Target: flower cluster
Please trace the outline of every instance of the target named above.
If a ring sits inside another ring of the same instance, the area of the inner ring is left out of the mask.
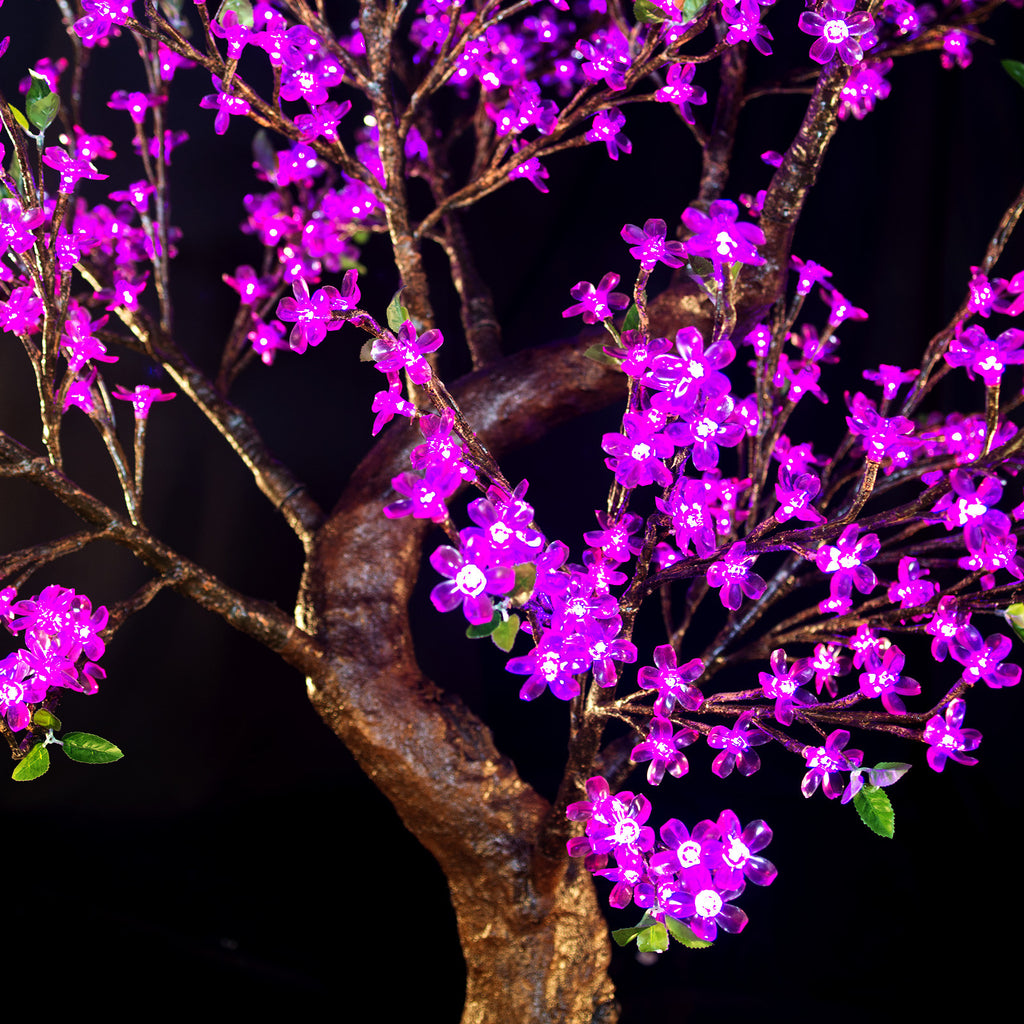
[[[569,805],[566,814],[571,821],[585,821],[585,834],[567,842],[570,856],[585,856],[588,869],[614,883],[608,902],[617,909],[634,903],[658,922],[669,918],[685,923],[700,941],[715,941],[719,929],[736,934],[747,925],[747,915],[731,902],[743,893],[747,880],[761,886],[770,884],[777,875],[776,868],[759,853],[771,842],[772,830],[762,821],[753,821],[744,828],[732,810],[724,810],[716,821],[702,820],[690,831],[681,821],[672,818],[659,829],[657,842],[652,828],[646,825],[651,809],[650,801],[629,791],[612,794],[605,779],[597,776],[586,781],[586,799]],[[613,858],[615,866],[606,866]]]
[[[89,598],[71,589],[52,584],[35,597],[15,601],[16,592],[10,586],[0,592],[0,620],[12,634],[24,633],[24,647],[6,656],[0,663],[0,712],[13,732],[24,730],[30,723],[33,708],[43,702],[51,688],[63,687],[87,694],[95,693],[105,673],[98,663],[106,646],[100,635],[108,620],[107,608],[101,606],[94,610]]]

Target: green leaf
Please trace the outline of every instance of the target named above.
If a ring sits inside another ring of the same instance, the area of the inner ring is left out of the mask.
[[[879,835],[888,838],[892,838],[894,834],[894,810],[887,794],[879,787],[869,784],[865,784],[854,798],[854,804],[862,820],[867,827]]]
[[[669,932],[676,941],[689,948],[698,949],[709,948],[714,943],[698,939],[691,929],[682,921],[666,916],[665,923]]]
[[[1011,627],[1019,639],[1024,640],[1024,604],[1017,603],[1010,606],[1002,613],[1006,621]]]
[[[223,23],[224,16],[229,11],[234,11],[241,26],[245,28],[252,28],[255,20],[253,8],[250,0],[224,0],[218,11],[217,20]]]
[[[59,95],[51,91],[47,78],[34,70],[30,70],[32,81],[26,97],[26,111],[28,118],[39,132],[43,132],[54,120],[59,110],[60,104]]]
[[[408,309],[401,304],[401,297],[405,288],[402,288],[394,295],[387,308],[386,313],[386,317],[389,328],[393,331],[397,332],[400,328],[403,322],[411,319]]]
[[[636,927],[613,930],[611,934],[614,942],[620,947],[624,947],[634,940],[639,933],[644,929],[638,926]]]
[[[490,636],[501,625],[502,621],[500,613],[495,611],[491,620],[487,623],[475,625],[473,624],[469,625],[466,631],[467,638],[472,639],[480,638]]]
[[[891,785],[897,781],[910,770],[911,764],[899,762],[880,762],[873,768],[863,770],[871,784],[877,787],[885,787]]]
[[[705,279],[713,276],[714,268],[712,261],[700,256],[690,255],[688,260],[684,268],[690,275],[700,279]]]
[[[95,764],[110,763],[123,758],[123,752],[111,742],[93,734],[82,732],[71,732],[63,735],[63,749],[66,755],[71,759],[78,762]]]
[[[1001,66],[1011,78],[1024,88],[1024,62],[1006,59],[1001,62]]]
[[[49,769],[49,754],[45,745],[41,743],[33,747],[24,758],[20,760],[12,773],[12,779],[16,781],[31,781],[43,775]]]
[[[669,941],[667,929],[663,923],[658,922],[642,930],[637,937],[637,947],[640,952],[663,952],[668,949]]]
[[[519,607],[526,603],[533,594],[537,572],[535,563],[517,564],[514,569],[515,575],[514,587],[509,595],[514,606]]]
[[[491,638],[494,644],[505,653],[509,653],[513,647],[520,623],[519,615],[511,614],[491,633]]]
[[[360,361],[365,362],[369,362],[374,361],[372,350],[375,340],[376,339],[370,338],[361,346],[359,357]]]
[[[667,14],[649,0],[636,0],[633,7],[634,18],[638,23],[655,24],[669,20]]]
[[[674,4],[680,12],[680,20],[685,23],[696,19],[705,8],[709,0],[673,0]]]
[[[264,173],[270,176],[276,173],[278,166],[278,156],[267,131],[261,128],[255,134],[252,141],[252,151],[255,162]]]
[[[605,352],[602,344],[594,344],[585,351],[584,355],[588,358],[616,369],[621,369],[620,361],[609,355]]]
[[[44,708],[40,708],[35,711],[32,717],[33,724],[45,728],[60,730],[62,727],[60,720],[51,712]]]
[[[628,309],[624,318],[622,326],[622,331],[639,329],[640,323],[640,316],[638,306],[634,303]]]
[[[10,109],[16,121],[22,129],[30,134],[32,134],[30,126],[23,113],[16,107],[12,105]]]

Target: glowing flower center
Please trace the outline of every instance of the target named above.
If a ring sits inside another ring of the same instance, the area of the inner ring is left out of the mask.
[[[829,43],[838,44],[846,40],[849,36],[849,30],[845,22],[840,19],[835,19],[826,22],[822,33],[824,37]]]
[[[636,461],[646,460],[652,456],[652,452],[650,446],[643,442],[635,444],[631,452],[631,458]]]
[[[486,576],[478,566],[471,564],[461,568],[455,578],[456,585],[462,593],[475,597],[484,591],[486,584]]]
[[[719,914],[724,903],[718,893],[710,889],[706,889],[701,891],[695,898],[694,902],[696,911],[699,916],[706,918],[714,918]]]
[[[635,842],[639,836],[640,832],[640,827],[633,819],[628,819],[616,823],[614,832],[616,841],[623,844],[629,844]]]
[[[725,855],[726,861],[734,866],[738,866],[744,863],[750,857],[750,851],[740,839],[735,837],[730,839]]]
[[[689,840],[681,845],[677,851],[677,857],[681,866],[685,868],[697,866],[699,864],[701,848],[699,843],[693,840]]]

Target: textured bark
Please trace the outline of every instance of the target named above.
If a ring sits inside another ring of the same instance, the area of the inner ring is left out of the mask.
[[[333,513],[317,535],[304,582],[298,616],[331,653],[323,670],[308,680],[314,706],[397,809],[405,824],[437,859],[449,882],[469,976],[464,1021],[558,1022],[564,1024],[615,1021],[617,1009],[607,970],[610,954],[607,929],[588,873],[561,854],[554,862],[540,852],[552,808],[520,778],[513,763],[496,749],[489,728],[461,703],[426,679],[417,665],[407,611],[429,522],[384,519],[380,508],[391,496],[390,479],[406,467],[408,448],[419,440],[419,431],[392,429],[360,466]],[[531,350],[466,379],[453,392],[463,411],[492,453],[537,439],[553,425],[605,405],[622,393],[623,377],[584,357],[579,342]]]

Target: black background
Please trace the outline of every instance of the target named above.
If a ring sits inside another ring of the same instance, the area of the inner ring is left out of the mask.
[[[302,679],[252,643],[173,595],[164,594],[120,631],[103,661],[109,677],[95,698],[69,695],[61,707],[66,726],[108,735],[128,754],[116,767],[90,768],[58,760],[44,780],[3,786],[4,984],[6,996],[60,1007],[92,1000],[115,1012],[177,1004],[296,1013],[365,1011],[367,995],[381,1020],[458,1020],[462,966],[443,876],[306,702]],[[1010,997],[1019,950],[1019,691],[973,693],[966,724],[982,730],[981,765],[929,772],[920,746],[892,742],[867,753],[915,764],[893,791],[897,837],[889,842],[866,831],[851,808],[798,794],[801,765],[774,750],[751,781],[712,777],[707,747],[692,748],[690,775],[663,785],[655,814],[693,822],[731,806],[744,822],[762,816],[777,833],[767,853],[780,869],[777,883],[740,899],[752,919],[746,931],[698,954],[674,950],[650,967],[616,951],[614,972],[629,1022],[658,1011],[671,1020],[784,1020],[827,1014],[834,1022],[975,1009],[983,1019]],[[907,364],[954,310],[1024,167],[1024,95],[999,68],[999,59],[1023,56],[1020,13],[1007,7],[990,25],[995,44],[978,43],[970,70],[942,71],[935,53],[903,59],[891,73],[892,93],[865,121],[842,124],[797,237],[796,253],[830,267],[835,285],[871,317],[841,330],[844,363],[825,372],[830,405],[802,410],[791,435],[821,441],[842,428],[842,388],[857,389],[860,370],[883,361]],[[612,164],[596,146],[550,159],[549,197],[518,182],[471,210],[467,223],[495,297],[510,349],[559,337],[572,284],[632,269],[618,229],[658,215],[673,224],[697,188],[697,147],[662,104],[626,110],[633,153]],[[301,570],[301,550],[212,429],[181,400],[156,407],[151,421],[146,510],[153,531],[242,590],[290,607]],[[220,276],[261,255],[252,239],[238,232],[244,192],[263,190],[250,173],[249,127],[236,119],[222,139],[196,101],[212,87],[200,71],[177,83],[168,121],[192,136],[172,157],[173,220],[185,230],[174,267],[178,338],[197,362],[211,370],[236,307]],[[328,508],[368,444],[376,373],[355,359],[360,341],[346,329],[302,357],[284,354],[270,370],[256,363],[239,382],[233,397],[255,416],[269,443]],[[565,709],[547,695],[526,706],[488,644],[467,645],[456,615],[439,619],[426,606],[427,581],[412,613],[423,634],[422,665],[494,723],[498,741],[542,791],[549,792],[563,747]],[[597,447],[616,417],[612,411],[563,428],[543,447],[508,459],[509,478],[527,476],[542,525],[578,550],[608,485]],[[784,149],[801,116],[801,96],[759,100],[744,113],[729,197],[766,186],[770,172],[756,158],[763,149]],[[8,99],[35,58],[69,50],[49,3],[7,0],[0,23],[13,44],[0,63],[0,82]],[[128,37],[95,54],[85,122],[128,153],[128,116],[103,107],[113,88],[144,89]],[[125,553],[103,547],[66,560],[32,582],[78,586],[98,604],[120,600],[145,578]],[[1,519],[7,551],[74,527],[68,514],[24,484],[5,482]],[[2,428],[38,448],[30,371],[13,336],[0,352]],[[114,503],[114,481],[89,423],[72,412],[66,428],[69,473]],[[397,284],[382,243],[365,249],[364,301],[379,313]],[[769,20],[780,53],[804,54],[809,40],[790,27],[801,5],[781,1]],[[925,656],[907,666],[932,695],[956,676]],[[86,184],[91,202],[142,175],[113,163],[109,183]],[[941,399],[978,408],[982,386],[961,379]],[[131,386],[147,377],[126,357],[108,379]],[[439,284],[440,325],[457,340],[457,317]],[[1016,240],[998,271],[1007,278],[1024,266],[1024,247]],[[752,76],[767,77],[776,65],[754,55]],[[712,88],[709,68],[696,81]]]

